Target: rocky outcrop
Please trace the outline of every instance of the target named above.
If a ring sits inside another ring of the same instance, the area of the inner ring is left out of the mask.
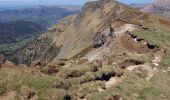
[[[105,36],[100,34],[101,33],[97,33],[94,37],[93,43],[93,47],[96,48],[100,47],[100,46],[104,45],[104,44],[106,40]]]

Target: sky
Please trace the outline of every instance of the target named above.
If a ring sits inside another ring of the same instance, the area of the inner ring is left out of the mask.
[[[23,6],[42,5],[82,5],[86,2],[91,0],[0,0],[0,7],[11,7],[15,6],[16,7]],[[136,3],[140,3],[144,4],[145,3],[149,3],[153,1],[154,0],[119,0],[122,2],[127,4]]]

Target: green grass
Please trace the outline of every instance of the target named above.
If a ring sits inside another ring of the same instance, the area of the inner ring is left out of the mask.
[[[55,76],[38,76],[37,77],[38,73],[34,75],[34,73],[33,72],[29,72],[29,74],[23,76],[19,70],[18,69],[14,69],[10,70],[11,69],[5,69],[7,70],[0,71],[0,75],[3,75],[1,76],[0,77],[0,95],[3,95],[11,91],[16,91],[17,95],[18,96],[22,96],[23,92],[27,91],[28,90],[34,90],[39,98],[37,99],[42,100],[47,100],[51,98],[51,97],[49,96],[53,94],[54,98],[64,97],[63,96],[64,90],[53,88],[53,84],[57,81],[58,81],[59,78]],[[28,89],[23,89],[24,87],[28,87]],[[4,76],[5,75],[7,76]],[[28,92],[29,94],[29,91]]]
[[[95,72],[88,72],[83,75],[80,77],[74,77],[67,79],[60,77],[61,72],[50,76],[40,73],[39,70],[30,68],[22,69],[24,68],[4,69],[0,69],[0,98],[1,100],[1,95],[7,95],[10,91],[14,91],[17,93],[16,98],[15,96],[16,100],[22,100],[19,98],[27,96],[30,91],[35,91],[37,98],[38,96],[37,100],[63,100],[64,95],[68,93],[69,94],[75,98],[76,98],[76,93],[85,93],[86,95],[86,99],[89,100],[103,100],[107,99],[111,96],[119,95],[122,96],[123,100],[169,100],[170,98],[170,94],[169,96],[170,90],[169,86],[170,78],[169,80],[170,74],[170,73],[165,73],[160,71],[156,73],[154,77],[149,81],[148,82],[145,78],[141,78],[136,74],[132,72],[128,73],[128,71],[125,75],[125,78],[123,82],[112,88],[99,92],[98,89],[99,85],[101,87],[105,85],[106,81],[96,80],[95,81],[95,77],[101,77],[103,73],[108,74],[112,72],[113,71],[118,72],[122,69],[109,65],[111,66],[99,70]],[[59,87],[55,87],[57,83],[61,83]],[[82,68],[84,66],[79,66],[81,70]],[[22,70],[24,70],[24,72],[22,75]],[[83,84],[79,82],[84,81]],[[72,69],[72,67],[69,68]]]
[[[109,96],[120,95],[122,96],[123,100],[125,99],[126,100],[169,100],[170,98],[170,94],[169,96],[170,89],[168,83],[170,80],[167,79],[170,77],[170,74],[165,73],[161,72],[160,72],[156,74],[157,75],[150,80],[152,81],[148,81],[144,79],[142,79],[138,77],[134,74],[133,73],[129,73],[128,77],[124,80],[125,81],[114,88],[106,91],[100,92],[93,92],[88,94],[87,97],[88,100],[103,100],[108,98]]]
[[[134,32],[134,34],[135,34],[140,38],[145,39],[151,43],[159,46],[166,49],[166,53],[162,60],[161,65],[162,69],[163,68],[169,67],[170,63],[170,30],[161,26],[157,25],[157,32],[153,30],[154,24],[149,24],[146,26],[150,28],[150,30],[142,30]]]

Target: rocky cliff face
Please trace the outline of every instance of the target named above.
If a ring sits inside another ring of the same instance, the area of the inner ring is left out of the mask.
[[[65,18],[58,23],[45,34],[40,37],[39,39],[24,47],[20,50],[13,56],[13,60],[18,63],[26,63],[30,64],[31,61],[38,60],[45,65],[48,64],[55,64],[58,59],[70,59],[75,57],[92,60],[98,59],[102,59],[106,56],[111,56],[111,55],[118,57],[117,59],[119,62],[126,58],[124,54],[127,48],[134,46],[135,40],[130,47],[125,48],[122,44],[120,37],[128,31],[130,32],[133,31],[138,30],[149,29],[145,25],[150,22],[152,23],[152,18],[153,16],[145,14],[137,10],[126,5],[120,3],[114,0],[97,0],[99,1],[94,1],[86,3],[82,10],[82,12],[76,15],[69,16]],[[98,45],[97,48],[93,48],[95,43],[99,43],[102,39],[102,45]],[[136,53],[139,48],[135,48],[136,49]],[[99,36],[99,38],[97,39],[94,38]],[[136,46],[140,44],[135,44]],[[119,58],[118,56],[123,56]],[[95,35],[98,34],[98,36]],[[134,39],[136,38],[131,38]]]

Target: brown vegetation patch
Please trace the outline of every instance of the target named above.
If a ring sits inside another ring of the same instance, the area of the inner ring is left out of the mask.
[[[55,73],[59,72],[59,69],[55,67],[57,66],[52,65],[50,65],[46,67],[41,70],[42,73],[49,75],[51,75]]]
[[[73,70],[65,70],[60,72],[60,76],[67,79],[69,78],[80,77],[86,73],[85,71],[77,70],[79,69],[75,69]]]
[[[77,70],[74,70],[72,71],[66,75],[66,78],[73,77],[81,77],[81,75],[85,74]]]
[[[129,59],[127,60],[126,60],[118,65],[120,66],[120,67],[124,69],[125,68],[132,65],[138,65],[146,63],[143,61],[141,61],[133,59]]]
[[[105,100],[121,100],[121,97],[123,96],[119,95],[112,95],[106,98],[108,99]]]
[[[166,19],[160,18],[158,20],[160,23],[161,24],[167,27],[170,27],[170,21]]]
[[[120,20],[117,20],[113,22],[112,25],[113,28],[118,28],[124,25],[125,24],[127,24],[125,22]]]

